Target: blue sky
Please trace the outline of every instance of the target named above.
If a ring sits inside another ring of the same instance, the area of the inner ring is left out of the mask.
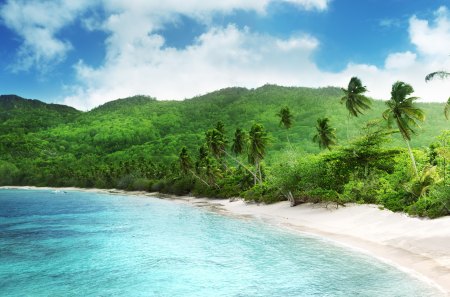
[[[24,97],[68,104],[81,109],[89,109],[110,100],[140,94],[154,96],[160,99],[183,99],[225,87],[238,86],[253,88],[268,83],[290,86],[345,86],[351,76],[359,76],[367,86],[373,98],[388,99],[390,87],[395,80],[410,82],[424,101],[445,101],[450,94],[449,82],[439,81],[426,84],[423,79],[428,72],[450,68],[450,4],[448,0],[256,0],[205,1],[197,0],[98,0],[4,1],[0,2],[0,82],[0,94],[17,94]]]

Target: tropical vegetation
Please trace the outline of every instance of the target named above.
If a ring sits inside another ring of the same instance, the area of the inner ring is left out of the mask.
[[[450,130],[443,114],[444,104],[416,102],[412,86],[402,82],[394,83],[390,100],[386,102],[369,99],[363,96],[365,89],[359,79],[352,79],[347,89],[332,88],[310,89],[267,85],[257,89],[230,88],[182,101],[159,101],[143,95],[109,102],[88,112],[81,112],[67,106],[46,104],[36,100],[29,100],[13,96],[0,96],[0,185],[70,186],[125,189],[220,198],[242,197],[250,201],[269,203],[289,199],[292,205],[309,202],[342,205],[349,202],[360,203],[373,203],[395,211],[404,211],[413,215],[435,217],[450,214],[450,189],[448,185],[448,160],[450,156]],[[346,120],[350,113],[353,118],[350,125]]]

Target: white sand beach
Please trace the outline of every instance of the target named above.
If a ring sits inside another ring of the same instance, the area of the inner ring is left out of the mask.
[[[181,203],[187,203],[194,206],[203,207],[231,216],[260,219],[267,223],[283,228],[287,228],[294,231],[314,235],[371,255],[381,260],[436,286],[450,297],[450,216],[431,220],[410,217],[404,214],[379,209],[377,205],[348,205],[337,209],[332,206],[327,208],[320,204],[303,204],[291,208],[288,201],[267,205],[248,204],[241,200],[237,200],[232,202],[226,199],[211,199],[188,197],[163,196]],[[158,193],[136,192],[129,192],[118,190],[108,190],[64,188],[6,187],[2,188],[8,188],[66,190],[79,190],[114,194],[162,197]]]

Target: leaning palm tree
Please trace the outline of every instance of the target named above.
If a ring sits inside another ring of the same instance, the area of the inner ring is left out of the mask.
[[[347,121],[347,141],[348,139],[348,131],[349,121],[350,117],[358,117],[358,115],[363,114],[364,110],[370,109],[371,103],[370,99],[364,96],[364,93],[368,91],[365,85],[364,87],[361,81],[358,77],[352,77],[349,82],[347,89],[341,88],[345,95],[341,99],[341,104],[345,104],[346,108],[349,113]]]
[[[280,117],[280,121],[279,125],[287,129],[285,130],[287,131],[291,128],[292,124],[292,120],[293,116],[291,112],[290,111],[289,107],[283,107],[276,115]],[[287,140],[290,145],[290,142],[288,132],[286,132],[287,134]]]
[[[331,147],[335,145],[336,144],[336,140],[335,129],[330,127],[329,123],[328,125],[329,119],[327,118],[319,118],[317,121],[316,129],[316,133],[313,138],[313,141],[319,144],[320,149],[325,149],[331,150]]]
[[[418,126],[417,121],[424,121],[425,117],[424,112],[414,104],[414,101],[418,99],[418,97],[409,97],[414,91],[413,86],[400,81],[398,81],[392,85],[391,99],[385,103],[389,107],[383,113],[383,118],[387,120],[390,127],[394,120],[398,128],[407,145],[409,153],[416,176],[418,176],[417,166],[410,145],[411,136],[415,133],[412,126]]]
[[[195,173],[192,169],[192,164],[191,159],[188,153],[186,146],[183,146],[180,152],[179,157],[179,163],[182,173],[185,174],[191,173],[194,177],[198,179],[202,182],[209,187],[210,185],[204,180]]]
[[[220,160],[223,156],[226,144],[226,140],[224,134],[220,131],[215,128],[209,130],[205,133],[206,143],[211,152],[214,156],[216,159]]]
[[[268,143],[268,139],[267,134],[263,126],[263,125],[257,123],[253,125],[249,133],[249,150],[248,154],[249,162],[255,165],[256,171],[254,175],[255,179],[254,180],[255,186],[257,181],[256,175],[259,174],[259,183],[262,184],[261,162],[265,156],[267,143]]]

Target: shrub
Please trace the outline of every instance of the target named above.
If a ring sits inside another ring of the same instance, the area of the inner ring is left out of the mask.
[[[133,182],[132,186],[132,190],[141,191],[149,191],[151,186],[151,181],[145,178],[138,178]]]

